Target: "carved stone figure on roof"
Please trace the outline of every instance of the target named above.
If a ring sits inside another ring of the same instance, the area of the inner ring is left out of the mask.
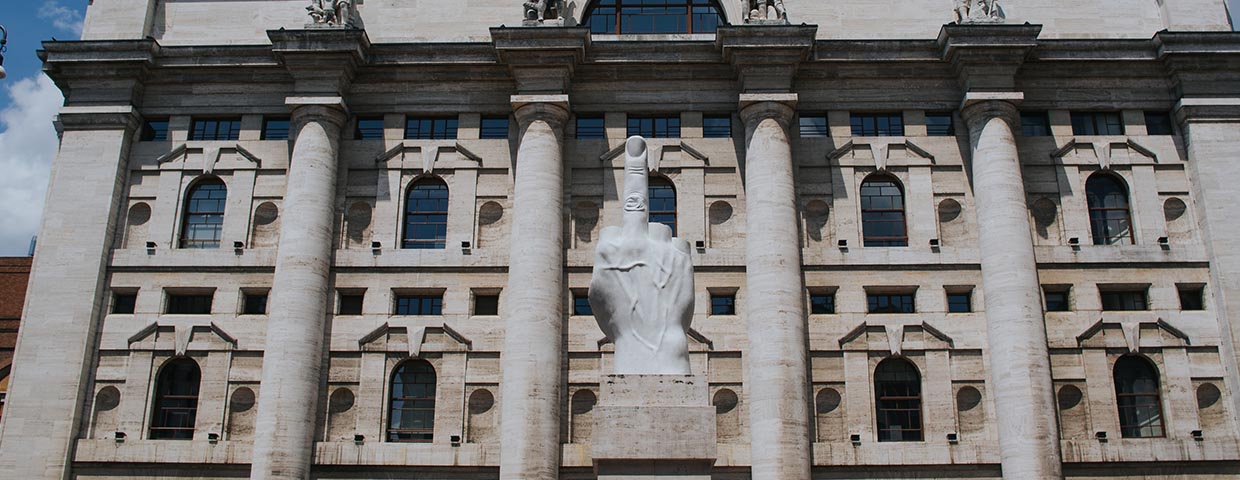
[[[527,26],[535,26],[547,23],[550,20],[552,24],[559,25],[563,24],[559,13],[564,9],[561,0],[531,0],[523,2],[524,14],[524,24]]]
[[[311,25],[316,26],[347,26],[351,24],[352,20],[352,0],[311,0],[306,9],[311,19]]]
[[[746,5],[743,12],[744,20],[745,23],[766,23],[783,24],[787,23],[787,15],[783,0],[744,0]]]
[[[954,12],[956,16],[957,23],[1000,23],[1004,21],[1002,10],[997,0],[955,0]]]

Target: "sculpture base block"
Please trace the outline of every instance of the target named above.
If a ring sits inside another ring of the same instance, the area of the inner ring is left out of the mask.
[[[592,445],[595,470],[600,480],[671,478],[687,480],[708,480],[717,455],[715,409],[709,402],[709,388],[705,377],[689,375],[607,375],[602,378],[599,405],[595,408]]]

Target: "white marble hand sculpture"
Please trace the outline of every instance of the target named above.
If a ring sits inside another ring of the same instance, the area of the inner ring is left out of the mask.
[[[671,229],[663,224],[649,223],[647,147],[644,138],[635,136],[628,139],[625,147],[623,223],[621,227],[609,226],[601,230],[589,292],[589,301],[600,328],[615,345],[614,374],[690,374],[686,335],[692,319],[694,302],[693,269],[689,245],[685,240],[672,237]]]

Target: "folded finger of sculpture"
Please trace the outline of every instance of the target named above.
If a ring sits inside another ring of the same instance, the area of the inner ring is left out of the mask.
[[[614,370],[616,374],[690,374],[686,334],[693,316],[693,269],[688,242],[671,236],[671,230],[665,225],[648,223],[648,170],[646,142],[636,135],[626,141],[624,172],[623,227],[609,226],[600,233],[589,293],[590,304],[601,329],[615,345]]]

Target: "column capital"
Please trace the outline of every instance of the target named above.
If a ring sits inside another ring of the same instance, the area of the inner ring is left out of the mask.
[[[966,90],[977,90],[1000,91],[1014,88],[1016,74],[1032,50],[1037,47],[1042,25],[1022,24],[948,24],[943,26],[937,39],[942,59],[950,64],[957,76],[958,83]]]
[[[547,122],[552,128],[558,131],[567,122],[569,115],[569,100],[567,95],[512,95],[511,102],[515,117],[522,129],[534,121],[541,120]]]
[[[741,94],[739,99],[740,117],[749,128],[755,126],[763,120],[768,119],[773,119],[780,123],[783,127],[788,128],[795,113],[795,109],[798,99],[798,95],[794,93],[771,93],[767,94]]]
[[[348,116],[348,109],[341,96],[299,96],[297,97],[286,97],[285,103],[291,111],[293,124],[299,125],[312,121],[326,122],[337,128],[343,128],[347,122]]]
[[[369,61],[370,42],[365,30],[348,28],[315,28],[299,30],[268,30],[267,34],[272,43],[272,53],[294,79],[294,91],[306,95],[342,95],[346,93],[358,69]]]
[[[1022,92],[967,92],[960,106],[961,115],[969,127],[970,131],[979,131],[986,121],[997,117],[1003,119],[1013,126],[1018,125],[1019,113],[1016,107],[1023,100],[1024,96]]]

